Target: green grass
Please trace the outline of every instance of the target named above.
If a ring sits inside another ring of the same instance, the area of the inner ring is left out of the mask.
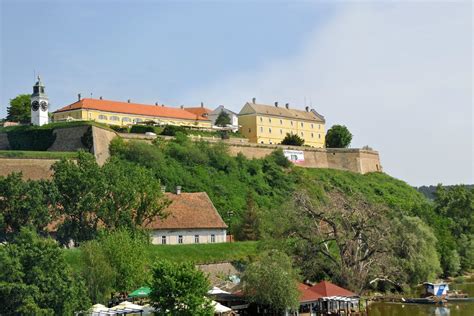
[[[151,260],[166,259],[178,262],[190,261],[198,264],[224,262],[244,260],[257,254],[257,242],[248,241],[246,242],[220,243],[212,244],[201,244],[179,245],[151,245],[148,250],[148,254]]]
[[[0,150],[0,157],[5,158],[22,158],[29,159],[27,158],[36,159],[34,158],[43,159],[52,159],[73,158],[77,158],[77,152],[64,152],[42,151],[32,151],[10,150]]]
[[[245,260],[256,255],[258,242],[247,241],[245,242],[222,243],[208,244],[171,245],[149,245],[146,254],[152,262],[162,259],[166,259],[175,262],[183,262],[188,261],[199,264],[226,262]],[[64,249],[64,256],[67,263],[75,272],[81,269],[81,252],[80,248]]]
[[[5,132],[17,131],[40,130],[52,129],[63,128],[70,128],[80,126],[94,126],[103,128],[109,130],[113,131],[108,125],[100,123],[93,121],[73,121],[71,122],[58,122],[46,124],[41,126],[25,125],[14,126],[4,127],[0,127],[0,133]]]

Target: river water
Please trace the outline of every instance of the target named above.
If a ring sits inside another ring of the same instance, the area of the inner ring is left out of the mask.
[[[414,304],[392,303],[374,303],[369,306],[369,316],[423,316],[427,315],[446,316],[474,316],[474,302],[470,302],[468,303],[449,303],[448,305],[441,307],[436,307],[432,305]],[[469,297],[474,297],[474,279],[471,279],[466,282],[457,284],[455,283],[450,284],[450,289],[462,290],[463,292],[467,293]]]

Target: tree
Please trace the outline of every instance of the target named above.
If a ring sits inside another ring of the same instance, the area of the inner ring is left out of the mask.
[[[21,94],[14,98],[10,100],[10,105],[7,109],[7,115],[6,120],[9,121],[25,123],[30,123],[31,119],[31,112],[30,108],[31,104],[31,99],[29,94]]]
[[[259,221],[258,210],[254,200],[253,194],[250,190],[247,195],[246,208],[243,215],[241,224],[239,226],[236,232],[236,238],[239,240],[259,240]]]
[[[293,134],[287,133],[285,137],[282,141],[281,144],[283,145],[302,146],[304,143],[304,139],[300,137],[296,134]]]
[[[288,309],[296,310],[299,305],[299,293],[296,280],[298,276],[292,266],[292,260],[284,253],[276,250],[272,250],[262,254],[258,260],[250,264],[245,271],[242,278],[243,292],[251,301],[269,309],[266,314],[280,314]]]
[[[8,240],[19,232],[22,227],[29,227],[40,233],[44,232],[45,227],[51,222],[54,217],[50,206],[55,204],[57,193],[54,186],[48,181],[43,180],[37,181],[28,180],[24,181],[21,173],[13,173],[5,177],[0,177],[0,241]]]
[[[32,231],[23,228],[13,242],[0,247],[0,296],[0,315],[73,315],[75,311],[83,310],[89,307],[89,301],[87,297],[83,281],[72,274],[64,259],[61,249],[53,240],[39,237]]]
[[[346,126],[342,125],[333,125],[327,132],[325,140],[326,142],[326,147],[329,148],[347,148],[350,144],[353,136],[349,131]]]
[[[386,215],[388,211],[385,207],[367,202],[361,197],[357,195],[350,199],[340,192],[334,191],[328,193],[328,201],[324,204],[311,199],[307,192],[302,191],[295,193],[295,205],[297,224],[288,234],[298,237],[304,246],[300,249],[303,256],[310,254],[314,256],[320,255],[324,257],[329,265],[328,269],[337,283],[344,284],[354,291],[360,293],[368,284],[370,280],[382,274],[391,273],[383,270],[390,266],[386,263],[392,258],[388,255],[391,250],[390,238],[393,228]]]
[[[153,269],[152,291],[150,295],[150,299],[157,310],[156,315],[172,315],[189,316],[196,315],[200,316],[213,315],[213,308],[209,299],[205,297],[210,286],[209,282],[203,272],[198,270],[193,264],[188,262],[182,263],[175,263],[163,260],[156,263]]]
[[[231,124],[231,119],[228,113],[223,110],[222,110],[216,119],[215,124],[216,126],[225,127]]]

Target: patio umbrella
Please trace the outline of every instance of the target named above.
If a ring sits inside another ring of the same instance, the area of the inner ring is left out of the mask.
[[[231,294],[228,292],[224,291],[217,287],[214,287],[206,293],[210,294],[208,295],[224,294]]]
[[[132,298],[145,297],[146,297],[151,293],[151,289],[148,287],[142,287],[130,293],[128,296]]]
[[[225,306],[215,301],[212,301],[212,304],[216,313],[227,313],[232,311],[232,309]]]
[[[143,310],[143,306],[138,305],[127,301],[124,301],[117,305],[109,309],[112,310],[122,310],[126,309],[131,310],[135,310],[140,311],[138,310]]]

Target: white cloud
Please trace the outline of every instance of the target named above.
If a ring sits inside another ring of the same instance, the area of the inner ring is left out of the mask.
[[[238,111],[245,102],[255,96],[258,101],[271,104],[275,100],[304,108],[304,98],[326,117],[329,125],[336,123],[346,124],[355,136],[352,146],[356,147],[368,144],[380,151],[382,161],[385,171],[414,185],[433,184],[473,183],[472,74],[472,10],[470,2],[459,3],[399,3],[380,6],[366,3],[346,5],[329,23],[317,29],[302,48],[300,53],[287,60],[270,61],[258,69],[252,69],[223,78],[211,86],[203,87],[189,93],[188,101],[205,98],[207,104],[225,104]]]

